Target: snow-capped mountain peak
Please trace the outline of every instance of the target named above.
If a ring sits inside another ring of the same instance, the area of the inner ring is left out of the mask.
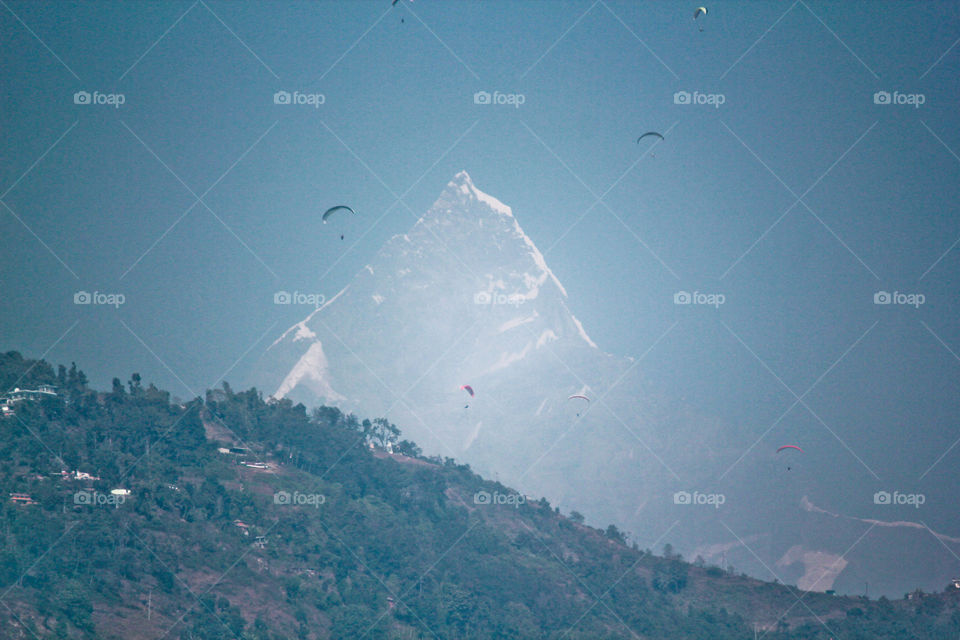
[[[451,223],[449,216],[461,214],[456,222],[460,227],[457,232],[474,228],[488,238],[496,234],[505,236],[497,242],[502,246],[507,237],[519,242],[523,252],[532,260],[535,270],[524,272],[527,289],[525,293],[516,292],[528,299],[533,299],[538,295],[540,287],[548,280],[552,281],[564,298],[568,296],[566,289],[548,266],[544,257],[532,240],[523,230],[507,204],[477,188],[466,171],[460,171],[449,183],[428,214],[419,220],[418,224],[430,222],[435,226],[444,226]]]
[[[487,205],[489,208],[502,215],[513,217],[512,208],[506,205],[496,198],[478,189],[473,183],[469,175],[466,171],[460,171],[455,176],[448,184],[448,188],[454,188],[467,197],[471,197],[482,203]]]
[[[366,378],[373,371],[380,380],[399,375],[423,375],[421,370],[434,364],[433,346],[462,340],[463,350],[458,355],[462,376],[485,375],[544,360],[549,354],[597,347],[567,307],[567,292],[529,236],[524,232],[509,206],[478,188],[466,171],[460,171],[446,186],[436,201],[408,232],[391,238],[339,293],[281,335],[268,349],[268,359],[278,363],[267,367],[268,390],[278,397],[290,396],[310,402],[331,402],[361,407],[366,392],[351,393],[352,377]],[[461,336],[465,329],[472,331],[469,340]]]

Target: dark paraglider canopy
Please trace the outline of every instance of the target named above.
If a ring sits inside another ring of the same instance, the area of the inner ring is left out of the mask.
[[[642,139],[649,136],[653,136],[658,138],[662,141],[664,139],[663,135],[657,132],[653,131],[648,131],[640,136],[637,140],[638,145]]]
[[[352,214],[356,214],[354,210],[348,206],[344,205],[339,205],[330,208],[323,213],[322,218],[323,223],[326,223],[329,217],[334,213],[341,210],[347,211]]]

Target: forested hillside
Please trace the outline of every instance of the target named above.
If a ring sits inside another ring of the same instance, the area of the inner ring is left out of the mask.
[[[960,635],[960,592],[954,590],[895,602],[802,593],[794,587],[765,583],[723,570],[642,549],[614,527],[592,528],[577,514],[561,514],[545,500],[520,495],[448,459],[426,458],[385,419],[363,420],[328,407],[309,412],[287,401],[267,403],[256,389],[235,393],[228,385],[181,404],[134,373],[125,383],[115,378],[111,391],[92,390],[76,366],[56,368],[11,352],[0,356],[0,387],[6,391],[52,385],[56,391],[8,403],[12,414],[0,417],[0,480],[4,499],[0,512],[0,637],[9,638],[167,638],[267,640],[277,638],[648,638],[739,639],[753,637],[755,623],[771,638],[940,638]]]

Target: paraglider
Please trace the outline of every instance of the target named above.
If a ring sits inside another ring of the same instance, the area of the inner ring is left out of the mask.
[[[573,400],[581,400],[586,402],[588,407],[590,403],[590,400],[587,396],[579,394],[575,394],[568,397],[568,401]],[[581,415],[580,411],[577,412],[577,417],[580,417]]]
[[[789,449],[794,449],[803,453],[803,449],[796,445],[783,445],[778,448],[776,452],[778,455],[782,451]],[[787,468],[788,471],[792,469],[789,465]]]
[[[637,140],[638,145],[642,139],[648,136],[654,136],[659,138],[662,140],[664,139],[663,135],[657,132],[652,131],[648,131],[640,136]]]
[[[329,218],[336,212],[342,210],[347,211],[355,215],[355,213],[353,209],[345,205],[339,205],[330,208],[326,210],[322,216],[322,221],[325,225]],[[344,236],[342,233],[340,237],[344,241]]]
[[[640,144],[641,140],[649,136],[662,140],[664,139],[663,135],[657,132],[653,131],[648,131],[637,138],[636,144]],[[651,153],[651,157],[656,157],[655,154]]]
[[[475,395],[474,391],[470,385],[461,385],[459,390],[464,390],[468,392],[472,399]],[[469,408],[469,404],[468,404],[463,408]]]
[[[324,212],[322,216],[322,220],[325,225],[329,217],[335,212],[341,210],[349,211],[350,213],[355,214],[354,210],[348,206],[344,205],[339,205],[330,208]]]
[[[699,17],[707,14],[707,8],[702,6],[696,9],[694,13],[694,21],[698,20]],[[699,25],[699,31],[702,32],[703,30],[702,24]]]

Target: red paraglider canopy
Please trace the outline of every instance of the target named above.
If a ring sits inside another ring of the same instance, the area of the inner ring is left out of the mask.
[[[777,449],[777,453],[785,449],[795,449],[802,452],[804,451],[798,446],[796,445],[783,445]]]
[[[461,390],[465,390],[469,393],[471,397],[474,397],[474,391],[470,385],[461,385],[460,388]]]

